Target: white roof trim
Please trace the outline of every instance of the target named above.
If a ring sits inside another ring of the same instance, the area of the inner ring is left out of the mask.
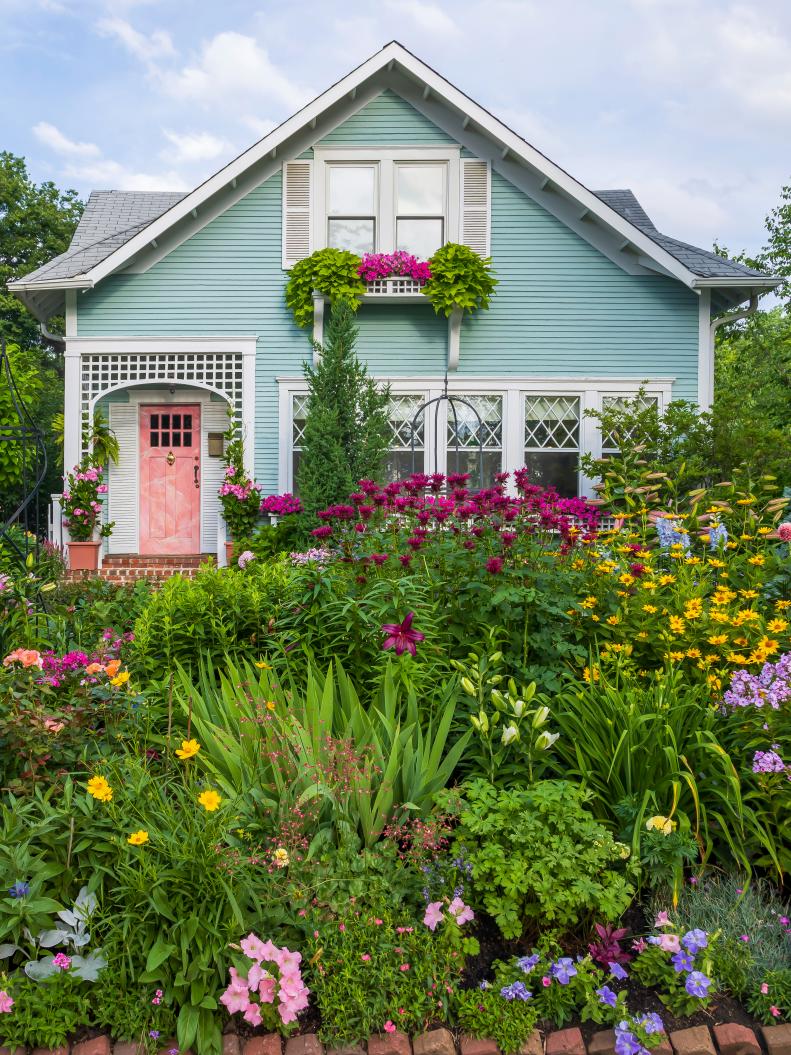
[[[139,252],[263,159],[291,137],[316,121],[323,112],[357,89],[377,73],[397,67],[427,87],[431,93],[464,114],[500,145],[503,156],[509,155],[542,174],[557,190],[580,203],[588,214],[619,235],[667,273],[692,289],[708,285],[731,285],[772,284],[767,280],[702,280],[630,222],[492,115],[398,43],[391,42],[178,202],[113,253],[78,278],[64,279],[49,286],[45,283],[32,283],[29,289],[90,287],[121,267]],[[25,283],[9,284],[20,290],[28,288]]]

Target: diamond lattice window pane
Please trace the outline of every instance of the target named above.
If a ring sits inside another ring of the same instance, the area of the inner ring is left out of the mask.
[[[306,423],[309,398],[308,394],[298,394],[293,396],[292,409],[292,447],[295,451],[301,449]]]
[[[411,450],[413,437],[412,423],[418,410],[425,401],[423,395],[395,395],[390,398],[388,411],[392,433],[391,450]],[[414,445],[416,450],[423,450],[424,444],[424,432],[425,414],[421,414],[415,423],[414,436]]]
[[[604,396],[602,400],[602,409],[625,408],[628,404],[635,406],[638,397],[622,396]],[[620,452],[620,444],[612,432],[608,432],[602,439],[602,454],[616,454]],[[638,411],[653,407],[658,408],[658,396],[643,396],[636,407]],[[627,430],[622,439],[628,441],[632,436],[633,430]]]
[[[482,443],[484,450],[502,450],[502,396],[497,396],[464,394],[448,405],[447,412],[447,441],[449,450],[459,447],[465,449],[478,447]]]
[[[579,397],[565,396],[528,396],[525,403],[525,449],[529,451],[552,450],[568,450],[575,451],[579,449],[580,403]]]

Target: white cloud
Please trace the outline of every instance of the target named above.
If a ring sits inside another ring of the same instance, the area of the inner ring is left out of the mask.
[[[161,85],[167,94],[180,101],[190,101],[224,110],[229,113],[242,105],[247,113],[252,107],[265,101],[273,102],[289,113],[298,109],[311,97],[310,93],[284,73],[271,60],[266,49],[259,44],[254,37],[231,31],[218,34],[203,45],[198,61],[175,72],[160,73]]]
[[[460,29],[457,23],[437,5],[419,0],[386,0],[386,8],[402,17],[406,16],[414,21],[420,29],[426,32],[447,35],[455,35],[459,33]]]
[[[58,154],[75,157],[95,157],[102,153],[96,144],[86,142],[78,142],[70,139],[66,136],[55,126],[43,121],[36,124],[32,130],[36,138],[43,144]]]
[[[100,19],[96,26],[97,31],[101,36],[115,38],[134,56],[149,65],[162,58],[174,57],[176,52],[169,34],[162,30],[156,30],[148,35],[139,32],[130,23],[118,17]]]
[[[171,170],[159,173],[141,172],[128,168],[115,161],[107,159],[81,165],[70,164],[64,171],[65,177],[78,181],[84,185],[97,189],[177,191],[191,189],[191,185],[186,183],[178,173]]]
[[[208,132],[188,133],[183,134],[165,130],[163,134],[173,148],[164,148],[161,155],[172,163],[192,163],[211,160],[229,152],[231,148],[225,140]]]

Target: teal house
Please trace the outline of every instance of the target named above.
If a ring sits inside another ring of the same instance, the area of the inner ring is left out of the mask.
[[[10,287],[42,321],[65,314],[65,465],[78,463],[85,426],[101,404],[120,442],[121,460],[109,469],[107,510],[116,527],[107,545],[114,554],[216,553],[222,534],[217,493],[223,474],[221,437],[230,406],[244,428],[249,471],[269,494],[292,490],[305,416],[304,360],[312,354],[309,337],[322,335],[324,302],[316,297],[313,330],[298,328],[283,299],[290,267],[316,250],[332,245],[361,253],[406,250],[425,260],[445,242],[458,242],[491,259],[500,283],[488,312],[438,317],[414,280],[393,277],[370,284],[360,306],[358,353],[374,376],[391,385],[392,473],[413,467],[411,422],[418,407],[444,390],[464,397],[481,420],[485,475],[528,465],[536,482],[555,485],[564,494],[588,494],[591,484],[578,470],[582,453],[602,453],[602,437],[586,411],[634,394],[640,387],[661,406],[678,397],[709,406],[713,387],[713,320],[724,312],[739,312],[777,280],[659,232],[629,189],[591,191],[399,44],[389,44],[190,193],[93,192],[69,250]],[[441,407],[415,433],[417,469],[443,472],[457,443],[471,459],[479,455],[477,433],[462,412],[455,428]]]

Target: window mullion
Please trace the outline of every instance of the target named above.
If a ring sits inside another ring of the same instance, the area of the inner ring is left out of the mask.
[[[379,170],[377,212],[377,251],[386,253],[393,252],[395,248],[395,212],[396,208],[395,163],[391,160],[381,160],[379,164]]]

